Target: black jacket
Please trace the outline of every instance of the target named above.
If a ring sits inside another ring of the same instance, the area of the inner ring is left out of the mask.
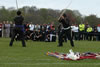
[[[63,26],[65,28],[70,27],[68,26],[72,26],[70,24],[70,20],[67,18],[63,19],[60,19],[59,21]]]
[[[22,25],[24,20],[25,19],[21,16],[16,16],[14,19],[15,25]]]

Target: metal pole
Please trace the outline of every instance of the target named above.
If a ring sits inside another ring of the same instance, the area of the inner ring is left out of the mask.
[[[62,12],[60,15],[60,17],[57,19],[59,20],[62,15],[65,13],[67,8],[71,5],[72,1],[73,0],[71,0],[69,4],[67,6]]]
[[[16,5],[18,11],[18,4],[17,0],[16,0]]]

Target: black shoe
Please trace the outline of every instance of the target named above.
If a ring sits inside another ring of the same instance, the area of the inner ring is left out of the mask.
[[[57,47],[62,47],[64,45],[57,45]]]
[[[12,44],[9,44],[10,47],[12,47]]]
[[[8,45],[11,47],[12,47],[12,45]]]
[[[25,47],[27,46],[22,46]]]
[[[71,46],[74,47],[76,46]]]

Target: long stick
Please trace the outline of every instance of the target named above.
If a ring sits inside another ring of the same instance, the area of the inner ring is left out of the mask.
[[[18,4],[17,0],[16,0],[16,5],[18,11]]]
[[[67,8],[71,5],[72,1],[72,0],[71,1],[66,8],[66,9],[62,10],[64,11],[59,15],[61,16],[57,19],[59,20],[60,18],[66,11]]]

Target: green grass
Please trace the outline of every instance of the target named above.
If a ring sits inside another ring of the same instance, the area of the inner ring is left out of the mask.
[[[8,38],[0,38],[0,67],[100,67],[100,60],[92,59],[86,59],[78,61],[73,61],[61,60],[53,57],[47,56],[44,54],[49,51],[52,52],[59,52],[68,53],[69,49],[73,49],[73,51],[76,52],[89,52],[87,51],[94,52],[100,52],[100,42],[98,41],[74,41],[75,45],[75,47],[73,48],[70,46],[69,40],[68,43],[64,43],[64,46],[62,47],[57,47],[57,44],[59,43],[55,42],[38,42],[28,41],[26,42],[27,46],[28,47],[23,48],[25,47],[22,47],[21,42],[17,42],[15,41],[13,45],[13,47],[9,47],[9,43],[10,39]]]

